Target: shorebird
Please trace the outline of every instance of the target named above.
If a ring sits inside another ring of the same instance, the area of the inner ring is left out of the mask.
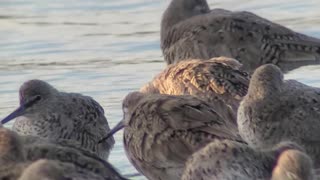
[[[67,180],[67,177],[65,176],[65,172],[71,170],[73,166],[66,166],[66,164],[60,162],[47,160],[43,159],[44,160],[39,160],[29,165],[23,172],[18,180],[45,180]]]
[[[77,148],[74,143],[66,140],[61,140],[57,141],[49,139],[45,139],[37,137],[25,136],[20,136],[15,132],[5,128],[0,127],[0,179],[5,179],[14,180],[18,178],[27,166],[28,167],[32,162],[47,158],[48,161],[55,161],[63,167],[66,167],[71,166],[74,170],[63,172],[61,175],[76,176],[72,178],[78,179],[77,176],[82,176],[81,172],[93,175],[89,175],[100,179],[127,180],[123,177],[112,167],[112,165],[100,158],[95,154],[89,151]],[[86,178],[90,180],[94,178]]]
[[[22,85],[19,90],[20,100],[20,107],[1,121],[3,125],[12,119],[16,118],[12,129],[22,135],[30,135],[53,139],[66,139],[81,143],[81,147],[96,153],[101,157],[107,159],[110,151],[114,144],[114,140],[113,137],[102,143],[97,144],[97,141],[106,136],[107,133],[110,129],[107,120],[104,115],[104,110],[95,100],[90,97],[75,93],[60,92],[48,83],[40,80],[29,80]]]
[[[186,168],[183,175],[182,180],[196,180],[200,179],[205,180],[279,180],[314,180],[312,161],[309,156],[304,153],[301,147],[300,147],[294,143],[288,142],[282,142],[273,148],[264,150],[253,149],[247,145],[227,140],[215,140],[203,148],[192,155],[188,160],[186,164]]]
[[[16,133],[5,128],[1,127],[0,128],[0,179],[15,180],[19,177],[23,169],[25,168],[26,164],[24,163],[26,160],[25,156],[22,150],[22,144]]]
[[[115,168],[109,163],[103,159],[99,158],[95,153],[82,149],[80,145],[72,141],[68,140],[58,140],[46,139],[38,137],[26,136],[20,136],[21,141],[23,144],[23,150],[27,161],[33,162],[38,160],[45,159],[58,161],[62,163],[71,164],[75,167],[77,171],[82,172],[82,171],[95,174],[95,176],[100,177],[105,179],[120,180],[125,180],[125,178],[119,174]]]
[[[258,148],[268,148],[282,141],[289,140],[302,145],[314,161],[317,169],[320,165],[320,146],[319,142],[320,136],[320,123],[319,119],[320,115],[320,89],[308,86],[293,80],[284,80],[281,70],[275,65],[268,64],[260,67],[253,73],[249,86],[248,93],[240,104],[238,111],[238,116],[237,120],[240,134],[242,137],[250,146]]]
[[[91,172],[85,171],[81,171],[77,170],[73,164],[68,163],[64,163],[57,161],[49,160],[45,159],[41,159],[29,165],[23,172],[21,176],[18,180],[89,180],[87,179],[94,180],[104,180],[106,179],[102,177],[95,174]]]
[[[284,71],[288,71],[301,66],[320,63],[320,40],[306,35],[295,32],[285,27],[246,11],[234,12],[222,9],[210,9],[206,0],[172,0],[162,17],[161,28],[161,47],[166,63],[171,64],[192,58],[209,59],[213,57],[224,56],[235,58],[241,62],[245,71],[251,73],[258,67],[263,64],[271,63],[277,65]]]
[[[153,93],[175,95],[193,95],[203,99],[207,102],[211,103],[215,110],[224,114],[231,114],[231,117],[225,117],[225,119],[233,119],[233,122],[236,123],[236,116],[238,107],[241,100],[246,95],[249,84],[249,77],[247,73],[239,70],[242,65],[235,59],[224,57],[217,57],[209,60],[191,59],[193,60],[183,61],[170,65],[155,77],[152,81],[148,83],[140,89],[140,92],[149,93]]]
[[[187,95],[179,96],[156,94],[152,94],[137,92],[132,92],[127,95],[123,101],[123,108],[124,116],[122,121],[113,129],[109,132],[112,134],[124,127],[124,145],[127,156],[136,169],[149,179],[168,180],[175,180],[180,179],[184,168],[184,164],[188,157],[194,152],[198,150],[205,145],[215,139],[228,139],[241,142],[243,141],[238,134],[236,125],[224,120],[221,115],[214,111],[212,107],[204,101],[193,96]]]

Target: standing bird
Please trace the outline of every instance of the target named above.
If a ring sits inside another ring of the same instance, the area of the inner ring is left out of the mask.
[[[51,139],[64,139],[74,141],[80,143],[82,148],[89,150],[97,154],[99,157],[107,159],[109,155],[110,151],[114,144],[114,140],[113,137],[102,143],[97,144],[98,140],[106,136],[107,133],[110,129],[107,120],[104,115],[104,110],[97,102],[90,97],[81,95],[82,94],[60,92],[49,84],[40,80],[31,80],[26,82],[21,86],[19,91],[20,99],[20,107],[1,121],[3,125],[12,119],[16,118],[12,129],[22,135],[29,135],[38,136]]]
[[[202,149],[193,154],[186,163],[186,168],[183,175],[182,180],[196,180],[200,179],[205,180],[279,180],[314,180],[312,161],[309,156],[305,154],[299,146],[290,142],[282,142],[271,149],[261,150],[253,149],[247,145],[227,140],[215,140]]]
[[[320,119],[320,89],[308,86],[293,80],[284,80],[281,70],[276,65],[268,64],[260,67],[255,71],[251,79],[248,92],[239,106],[237,119],[240,135],[250,146],[258,148],[269,148],[282,141],[293,141],[303,146],[315,163],[316,168],[320,168]]]
[[[124,116],[122,121],[113,129],[109,132],[112,134],[124,127],[124,146],[128,157],[131,162],[136,168],[140,172],[149,179],[168,180],[175,180],[180,179],[183,172],[185,162],[190,155],[215,139],[228,139],[243,142],[238,134],[236,125],[224,120],[219,113],[215,112],[211,106],[205,102],[193,96],[188,95],[180,96],[140,93],[142,92],[132,92],[127,95],[123,101],[123,108]]]
[[[225,120],[230,119],[236,124],[236,116],[238,107],[241,100],[246,95],[249,84],[249,77],[247,73],[239,70],[242,65],[235,59],[224,57],[219,57],[208,60],[192,59],[194,60],[183,61],[170,65],[153,79],[152,81],[148,83],[140,89],[140,92],[165,94],[174,95],[193,95],[197,97],[202,98],[207,102],[211,103],[215,110],[218,111],[222,115],[226,115]]]
[[[320,63],[320,40],[312,37],[301,34],[249,12],[236,12],[220,9],[216,9],[210,10],[206,0],[172,0],[162,17],[161,28],[161,47],[166,63],[171,64],[192,58],[209,59],[213,57],[224,56],[235,58],[241,62],[245,71],[252,73],[255,69],[261,65],[269,63],[275,64],[280,67],[283,71],[288,71],[301,66]]]

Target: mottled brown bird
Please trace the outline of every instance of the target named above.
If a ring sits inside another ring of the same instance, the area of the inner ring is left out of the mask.
[[[238,134],[236,124],[224,120],[219,113],[215,112],[209,104],[196,97],[188,95],[179,96],[156,94],[152,94],[137,92],[132,92],[127,95],[123,101],[123,106],[124,118],[115,128],[110,131],[111,134],[124,127],[124,146],[128,157],[132,164],[144,175],[149,179],[170,180],[175,180],[180,179],[183,171],[185,162],[190,155],[208,143],[215,139],[228,139],[241,142],[243,141]]]
[[[255,69],[261,65],[269,63],[275,64],[285,71],[291,70],[300,66],[320,63],[320,40],[300,33],[295,32],[285,27],[246,11],[230,11],[222,9],[210,9],[206,0],[172,0],[162,17],[161,28],[161,46],[164,57],[167,64],[172,64],[184,60],[197,58],[204,59],[209,59],[213,57],[224,56],[235,58],[243,64],[243,69],[251,74]]]
[[[45,81],[37,80],[31,80],[26,82],[21,86],[19,91],[20,99],[20,107],[1,121],[3,125],[12,119],[16,118],[12,129],[22,135],[29,135],[52,139],[64,139],[74,141],[80,143],[82,148],[89,150],[106,159],[109,155],[110,151],[114,144],[113,136],[105,142],[98,144],[97,143],[101,138],[105,137],[107,133],[110,129],[102,107],[93,99],[90,97],[75,93],[68,93],[59,91]]]
[[[230,119],[236,124],[236,116],[238,107],[241,100],[246,95],[249,84],[249,77],[247,73],[239,70],[242,65],[235,59],[224,57],[218,57],[207,60],[194,59],[186,61],[182,61],[169,66],[155,77],[152,81],[148,83],[140,89],[141,92],[150,93],[154,93],[174,95],[193,95],[203,99],[207,102],[211,103],[214,109],[222,115],[226,115],[225,120]]]
[[[198,179],[207,180],[314,180],[312,161],[309,156],[305,154],[299,146],[290,142],[282,142],[273,148],[264,150],[253,149],[247,145],[228,140],[215,140],[192,155],[186,163],[186,168],[183,175],[182,180],[200,180]]]
[[[258,148],[269,148],[282,141],[293,141],[303,146],[315,163],[316,168],[320,168],[320,119],[320,88],[311,87],[294,80],[284,80],[281,70],[275,65],[268,64],[260,67],[254,72],[250,82],[248,93],[244,98],[239,107],[237,120],[240,134],[242,137],[250,146]]]

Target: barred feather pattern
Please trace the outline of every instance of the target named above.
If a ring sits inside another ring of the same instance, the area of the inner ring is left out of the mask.
[[[194,152],[198,150],[205,145],[215,139],[228,139],[244,143],[237,132],[237,127],[232,123],[223,120],[220,114],[214,111],[209,104],[193,96],[187,95],[179,96],[155,94],[146,94],[138,92],[132,92],[124,99],[123,107],[129,109],[124,115],[126,119],[126,126],[124,130],[124,146],[128,157],[132,164],[144,175],[150,179],[165,179],[167,180],[180,179],[184,168],[184,164],[187,158]],[[140,96],[140,98],[136,98],[133,96]],[[133,102],[129,99],[135,99]]]
[[[250,77],[246,72],[239,70],[241,64],[235,59],[224,57],[219,57],[217,58],[213,58],[209,60],[191,59],[187,61],[183,61],[169,66],[155,77],[152,81],[148,83],[140,89],[141,92],[150,93],[156,93],[174,95],[194,95],[212,104],[214,109],[222,114],[233,114],[231,118],[234,123],[236,123],[236,115],[239,104],[242,99],[247,93]],[[227,120],[231,117],[225,116]]]

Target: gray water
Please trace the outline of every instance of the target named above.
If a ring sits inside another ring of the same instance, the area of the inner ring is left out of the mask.
[[[122,117],[121,100],[128,92],[136,90],[164,68],[165,64],[159,46],[159,32],[161,15],[170,0],[21,0],[0,0],[0,117],[3,117],[18,106],[18,88],[25,80],[37,78],[47,81],[62,91],[77,92],[92,96],[104,107],[110,126],[114,126]],[[288,0],[284,1],[278,0],[259,1],[249,0],[209,0],[210,6],[235,10],[245,10],[253,12],[300,32],[315,36],[320,38],[320,0],[315,0],[302,1],[298,0]],[[122,133],[117,133],[116,138],[117,142],[109,161],[124,174],[137,172],[127,159],[122,146]],[[290,73],[285,77],[295,79],[311,85],[320,87],[320,66],[309,66],[300,68]],[[142,176],[135,179],[143,179]]]

